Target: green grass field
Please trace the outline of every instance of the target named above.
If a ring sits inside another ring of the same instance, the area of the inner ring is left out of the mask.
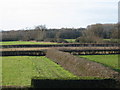
[[[118,42],[116,43],[120,42],[120,40],[118,39],[103,39],[103,41],[108,42],[115,43]]]
[[[2,72],[1,71],[0,74],[2,73],[2,84],[4,86],[30,86],[31,84],[31,79],[34,77],[39,77],[41,79],[53,79],[68,78],[68,76],[71,80],[73,78],[86,79],[98,79],[94,77],[79,77],[75,75],[74,75],[60,66],[44,56],[9,56],[7,57],[2,57],[2,61],[0,58],[0,67],[2,67]],[[120,67],[118,67],[118,55],[80,55],[79,57],[87,58],[88,59],[96,62],[101,63],[114,69],[118,71],[120,71]]]
[[[75,75],[64,69],[64,68],[57,64],[52,61],[44,56],[10,56],[6,57],[2,57],[1,63],[0,64],[2,64],[2,72],[0,74],[2,73],[2,85],[5,86],[30,86],[31,84],[31,79],[33,78],[46,79],[74,79],[72,80],[79,79],[101,79],[103,78],[89,77],[79,77]]]
[[[36,42],[24,41],[8,41],[4,42],[0,42],[0,45],[14,45],[27,44],[57,44],[59,43],[46,42]]]
[[[64,39],[70,43],[75,43],[75,40],[77,39]]]
[[[31,81],[32,77],[36,77],[37,75],[37,77],[50,79],[55,78],[65,78],[69,77],[74,78],[78,76],[76,76],[62,68],[60,65],[58,65],[47,58],[43,56],[38,57],[36,56],[9,56],[7,57],[3,57],[2,60],[2,85],[5,86],[29,86],[31,85]]]
[[[120,72],[120,66],[119,68],[120,64],[119,66],[120,62],[119,64],[120,61],[117,60],[119,60],[118,55],[79,55],[79,57],[81,57],[89,59],[89,60],[97,62],[109,67],[110,67],[115,70]]]

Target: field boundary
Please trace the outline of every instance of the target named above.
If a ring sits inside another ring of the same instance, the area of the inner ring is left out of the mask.
[[[2,90],[7,89],[18,89],[22,90],[21,89],[25,90],[39,88],[120,88],[119,83],[120,85],[120,82],[117,81],[113,79],[109,79],[97,80],[53,80],[47,79],[43,80],[39,79],[32,79],[31,82],[31,87],[14,86],[0,86],[0,88],[4,89]]]
[[[116,44],[104,44],[98,43],[100,44],[88,43],[90,44],[87,43],[75,44],[74,43],[72,44],[65,43],[67,44],[62,43],[64,44],[40,44],[42,45],[38,44],[28,44],[24,45],[26,44],[14,45],[0,45],[1,48],[22,48],[35,47],[111,47],[120,46],[120,44],[114,43]]]
[[[41,50],[37,51],[2,51],[2,56],[45,56],[46,55],[46,51],[44,50],[39,51]]]
[[[75,74],[75,75],[82,76],[92,76],[106,78],[113,78],[114,76],[115,75],[119,73],[115,71],[108,67],[106,67],[101,64],[91,61],[88,60],[84,58],[80,58],[78,57],[65,52],[60,51],[53,49],[50,50],[48,50],[46,54],[46,57],[50,58],[50,59],[59,64],[66,69],[71,72]]]
[[[32,87],[35,88],[120,88],[119,83],[120,85],[120,82],[117,81],[113,79],[109,79],[97,80],[52,80],[48,79],[44,80],[38,79],[32,79],[31,84]]]
[[[73,48],[69,49],[63,48],[64,49],[60,48],[62,49],[56,49],[64,52],[68,52],[73,55],[101,55],[116,54],[120,54],[120,50],[118,49],[81,49],[83,50],[79,49],[71,49]],[[45,56],[47,51],[48,50],[51,48],[47,49],[49,48],[45,49],[20,49],[22,50],[18,49],[9,49],[3,50],[0,52],[1,56],[26,56],[24,55],[33,56]]]

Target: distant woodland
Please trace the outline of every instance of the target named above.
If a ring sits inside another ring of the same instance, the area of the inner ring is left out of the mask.
[[[112,40],[113,39],[118,39],[119,34],[118,29],[120,25],[118,24],[94,24],[92,25],[87,26],[87,28],[69,28],[53,29],[47,29],[45,25],[39,25],[34,28],[35,29],[19,30],[2,31],[1,30],[0,34],[2,34],[2,41],[32,41],[30,40],[39,41],[60,42],[66,42],[66,43],[68,42],[64,39],[77,39],[74,41],[82,43],[100,43],[104,41],[102,40],[108,39]]]

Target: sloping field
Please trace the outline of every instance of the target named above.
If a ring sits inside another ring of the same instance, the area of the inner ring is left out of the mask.
[[[59,65],[57,65],[57,64],[53,62],[49,59],[43,56],[35,57],[37,56],[15,56],[13,57],[2,57],[2,85],[5,86],[29,86],[31,85],[31,81],[32,77],[36,76],[42,78],[50,78],[48,79],[55,78],[64,78],[69,77],[73,78],[76,77],[78,77],[65,70]]]
[[[120,64],[119,66],[120,62],[119,58],[120,60],[119,55],[120,54],[115,54],[117,55],[79,55],[79,57],[81,57],[89,59],[89,60],[97,62],[109,67],[110,67],[115,70],[120,72]]]

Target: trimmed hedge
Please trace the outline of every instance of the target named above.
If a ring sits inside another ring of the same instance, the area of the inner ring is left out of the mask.
[[[90,76],[99,77],[108,78],[112,78],[115,76],[113,75],[117,75],[119,73],[115,71],[108,67],[106,67],[101,64],[91,61],[90,61],[86,59],[71,55],[71,54],[64,52],[53,49],[49,49],[51,50],[47,50],[46,56],[55,62],[59,64],[64,67],[64,68],[68,70],[76,75],[81,76]]]
[[[45,50],[41,50],[40,52],[40,50],[36,51],[31,51],[33,50],[29,51],[4,51],[0,52],[1,56],[45,56],[46,52]]]
[[[87,44],[89,43],[63,43],[61,44],[54,44],[56,45],[48,44],[40,44],[42,45],[38,44],[29,44],[25,45],[27,44],[17,45],[0,45],[0,48],[21,48],[34,47],[115,47],[120,45],[120,44],[111,44],[113,43],[109,44],[106,44],[102,43],[104,44],[100,43],[99,44],[91,43]]]
[[[58,79],[56,80],[52,79],[54,80],[48,79],[32,79],[31,82],[31,86],[34,88],[120,88],[120,85],[119,87],[118,82],[112,79],[108,79],[98,80],[72,80],[70,79],[66,80]]]

